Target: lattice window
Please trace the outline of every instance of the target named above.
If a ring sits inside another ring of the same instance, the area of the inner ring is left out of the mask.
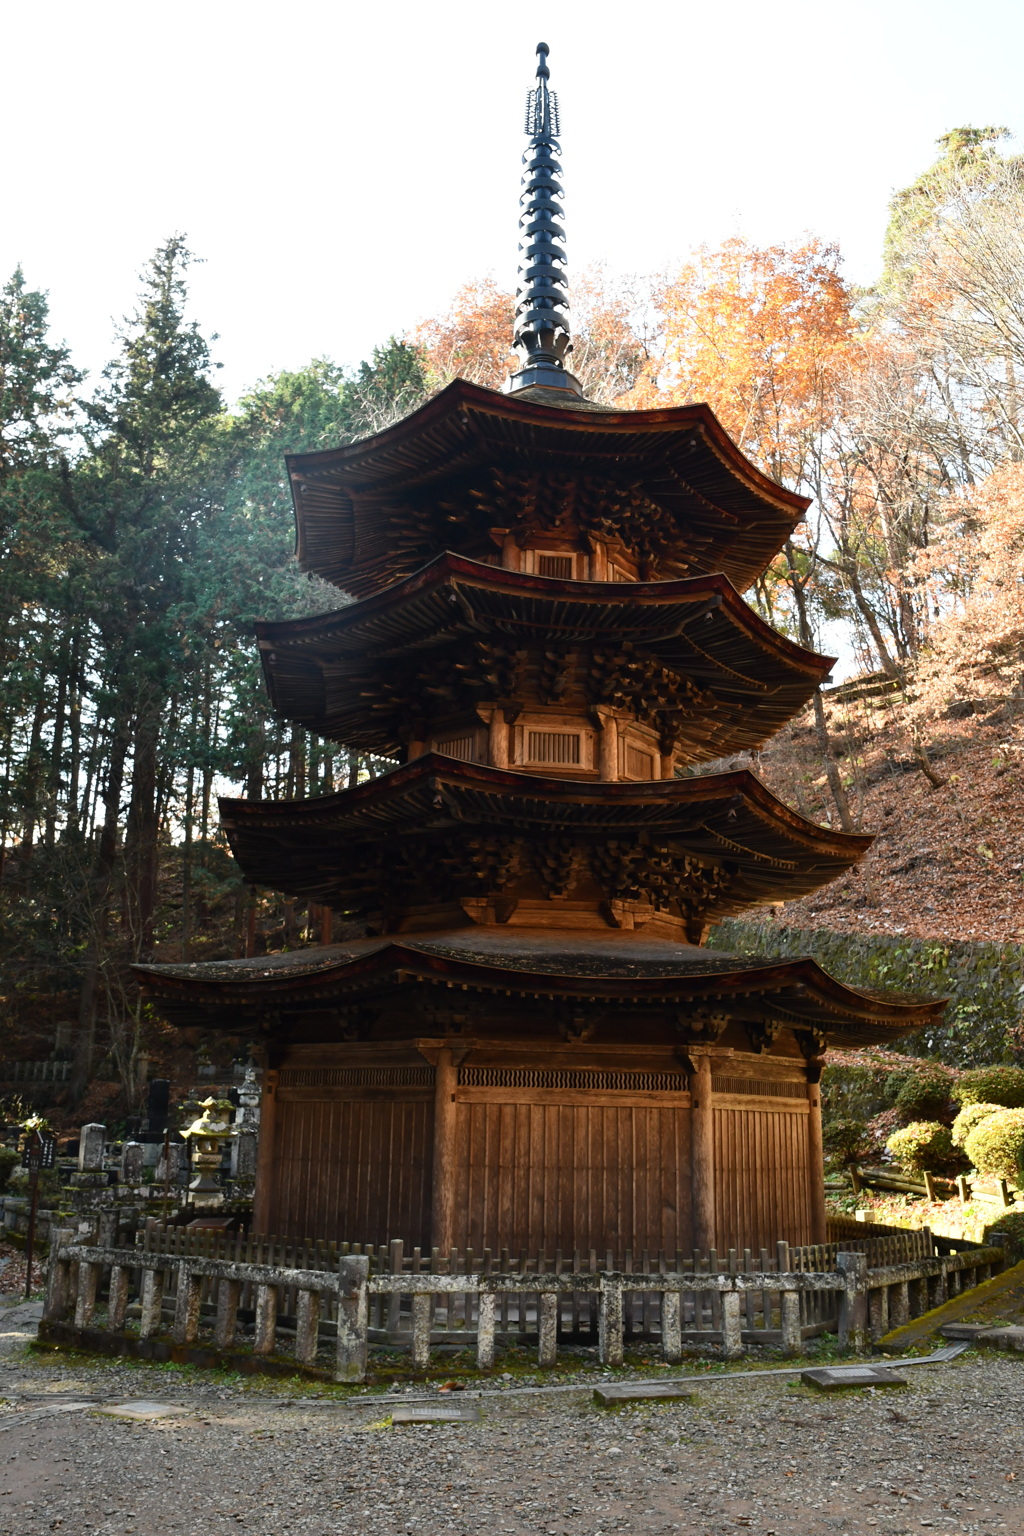
[[[280,1073],[279,1083],[282,1088],[295,1087],[375,1087],[432,1086],[434,1081],[434,1069],[428,1065],[414,1066],[379,1066],[332,1068],[283,1068]]]
[[[806,1087],[804,1083],[793,1081],[775,1081],[768,1079],[750,1080],[734,1077],[712,1075],[712,1092],[727,1094],[802,1099],[806,1098]]]
[[[654,761],[651,754],[627,743],[626,748],[626,773],[629,778],[650,780],[654,777],[653,771]]]
[[[573,578],[573,555],[562,555],[540,554],[537,561],[538,574],[545,577],[569,580]]]
[[[599,1090],[624,1091],[685,1091],[689,1084],[684,1073],[665,1071],[559,1069],[461,1066],[458,1075],[459,1085],[482,1087]]]
[[[435,751],[462,761],[474,761],[476,756],[476,738],[474,734],[469,734],[440,740],[436,742]]]
[[[551,732],[528,730],[527,735],[527,760],[532,763],[559,765],[572,765],[581,763],[581,738],[579,733]]]

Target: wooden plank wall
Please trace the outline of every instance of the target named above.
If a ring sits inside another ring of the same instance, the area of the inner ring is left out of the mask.
[[[465,1171],[465,1190],[457,1201],[456,1242],[465,1247],[553,1252],[613,1248],[617,1251],[687,1247],[692,1245],[690,1210],[690,1110],[632,1104],[620,1107],[549,1103],[478,1103],[460,1103],[457,1127],[457,1165]]]
[[[370,1101],[329,1098],[325,1089],[323,1098],[292,1098],[284,1091],[279,1100],[275,1152],[276,1190],[268,1218],[268,1228],[284,1236],[350,1240],[354,1232],[365,1234],[360,1241],[381,1244],[401,1235],[408,1244],[429,1247],[429,1231],[433,1121],[433,1102],[422,1098],[410,1101],[389,1096]]]
[[[786,1109],[770,1099],[741,1107],[714,1108],[716,1187],[716,1237],[719,1253],[731,1248],[772,1248],[779,1238],[800,1246],[812,1241],[807,1101]]]

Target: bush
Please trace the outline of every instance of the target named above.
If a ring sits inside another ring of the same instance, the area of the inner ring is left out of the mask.
[[[895,1105],[905,1123],[942,1120],[949,1116],[951,1083],[949,1074],[921,1069],[908,1075],[903,1082],[895,1099]]]
[[[961,1104],[993,1103],[1009,1108],[1024,1108],[1024,1068],[1009,1066],[992,1066],[968,1070],[961,1075],[955,1094]]]
[[[963,1159],[953,1144],[950,1129],[936,1121],[915,1121],[896,1132],[888,1140],[886,1146],[889,1153],[906,1173],[940,1173],[963,1170]]]
[[[20,1164],[20,1157],[17,1151],[12,1148],[0,1147],[0,1191],[7,1188],[10,1175],[14,1168]]]
[[[871,1150],[871,1140],[868,1130],[860,1121],[849,1118],[839,1118],[823,1124],[823,1144],[827,1163],[833,1167],[846,1168],[863,1160]]]
[[[1007,1108],[985,1117],[966,1138],[964,1150],[980,1173],[998,1178],[1024,1182],[1024,1108]]]
[[[1004,1106],[991,1103],[969,1103],[964,1106],[957,1115],[952,1125],[952,1138],[954,1145],[963,1148],[967,1137],[982,1121],[992,1114],[1000,1112]]]

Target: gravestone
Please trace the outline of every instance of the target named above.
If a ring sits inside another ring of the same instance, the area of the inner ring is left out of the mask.
[[[138,1186],[144,1182],[144,1148],[139,1142],[130,1141],[125,1144],[122,1152],[121,1169],[121,1178],[123,1183],[130,1186]]]
[[[98,1123],[91,1123],[81,1128],[79,1144],[78,1169],[80,1173],[97,1173],[102,1171],[104,1147],[106,1138],[106,1127]]]
[[[160,1184],[168,1183],[174,1186],[178,1183],[185,1164],[185,1146],[179,1142],[169,1142],[166,1151],[166,1157],[162,1147],[155,1169],[154,1182]]]
[[[235,1135],[231,1144],[231,1177],[235,1179],[255,1179],[256,1174],[261,1095],[254,1068],[250,1065],[246,1070],[243,1081],[237,1091],[237,1106],[234,1118]]]

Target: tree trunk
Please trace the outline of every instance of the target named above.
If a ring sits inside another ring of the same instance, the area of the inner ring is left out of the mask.
[[[73,1106],[80,1101],[91,1077],[95,1044],[95,1020],[100,978],[106,954],[106,934],[112,883],[117,861],[117,847],[120,807],[129,737],[127,713],[115,718],[104,797],[105,812],[90,883],[86,914],[89,932],[81,985],[75,1054],[68,1096]]]
[[[841,825],[845,832],[855,832],[855,825],[848,800],[834,756],[820,691],[816,690],[813,697],[813,705],[816,733],[830,789],[839,814]],[[792,544],[788,542],[785,547],[792,580],[792,587],[797,614],[801,644],[808,649],[814,649],[814,637],[810,626],[804,587],[799,574]]]

